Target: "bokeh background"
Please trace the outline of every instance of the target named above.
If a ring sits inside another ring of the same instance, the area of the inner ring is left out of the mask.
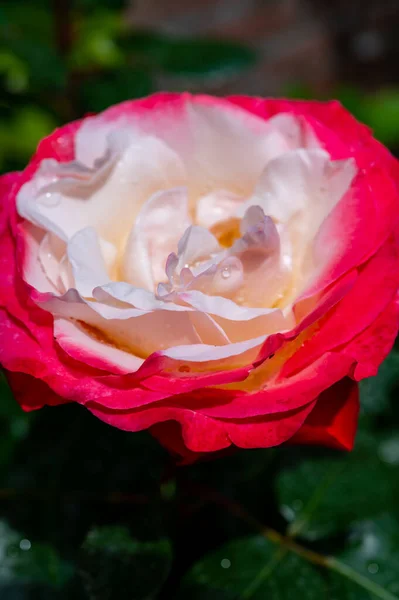
[[[355,452],[347,454],[319,449],[287,448],[243,452],[182,468],[147,433],[129,434],[106,427],[79,406],[66,406],[25,414],[18,408],[2,378],[0,397],[0,600],[148,600],[152,599],[207,600],[399,600],[399,352],[395,348],[375,378],[361,384],[362,410]],[[120,101],[162,90],[328,99],[336,98],[374,130],[376,137],[399,154],[399,4],[397,0],[69,0],[2,0],[0,7],[0,172],[24,168],[39,140],[57,126]]]
[[[382,141],[397,149],[399,145],[399,35],[399,6],[397,0],[206,0],[91,0],[2,0],[0,8],[0,167],[2,171],[23,167],[35,148],[37,141],[56,126],[88,112],[98,111],[113,103],[159,90],[177,90],[204,91],[216,94],[241,93],[257,95],[283,95],[297,97],[338,98],[357,116],[371,126]]]

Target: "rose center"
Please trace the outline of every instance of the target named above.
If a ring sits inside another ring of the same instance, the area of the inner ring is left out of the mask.
[[[231,247],[235,241],[241,237],[240,226],[241,220],[237,218],[233,217],[226,220],[217,223],[211,228],[211,232],[217,239],[219,243],[222,247],[227,248]]]

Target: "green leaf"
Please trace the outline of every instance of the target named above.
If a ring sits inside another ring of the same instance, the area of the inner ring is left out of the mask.
[[[177,599],[210,600],[261,600],[268,598],[275,600],[289,600],[293,598],[327,600],[398,600],[399,584],[398,524],[389,517],[385,516],[375,522],[360,522],[352,533],[349,547],[338,557],[320,555],[294,543],[290,539],[275,535],[273,541],[262,536],[257,536],[236,540],[225,545],[196,563],[184,577]]]
[[[333,559],[332,563],[338,573],[348,575],[344,578],[335,573],[331,575],[332,587],[335,595],[341,600],[370,600],[370,598],[388,598],[390,594],[399,596],[399,526],[397,520],[386,514],[377,518],[373,521],[369,520],[360,522],[354,525],[347,545],[343,551],[336,557],[341,561],[337,564]],[[382,587],[386,591],[387,596],[376,590],[370,594],[365,590],[360,588],[357,582],[359,575],[368,581],[371,588],[376,584]],[[354,570],[355,574],[348,571],[347,567]]]
[[[117,44],[115,40],[116,35],[119,34],[124,27],[124,21],[121,14],[115,11],[101,9],[94,11],[84,18],[79,20],[76,24],[76,36],[68,61],[68,66],[72,69],[82,70],[95,67],[108,68],[116,68],[125,64],[125,58],[123,52]]]
[[[373,580],[394,593],[399,594],[399,522],[390,515],[385,514],[372,521],[365,521],[357,523],[352,530],[348,545],[339,557],[344,562]]]
[[[334,457],[319,457],[313,456],[284,467],[278,475],[276,484],[279,502],[283,514],[291,524],[291,533],[299,533],[309,539],[318,539],[333,533],[346,531],[352,522],[359,519],[372,517],[380,512],[382,507],[397,512],[399,504],[399,485],[395,461],[388,460],[384,453],[384,448],[388,438],[362,432],[358,437],[354,452],[346,454],[338,454]]]
[[[28,0],[16,1],[18,0],[9,0],[8,2],[3,0],[1,7],[0,18],[0,40],[7,43],[11,40],[28,40],[32,42],[38,42],[52,44],[54,36],[53,31],[54,26],[52,13],[49,0],[35,0],[35,3]]]
[[[81,94],[81,100],[84,110],[98,112],[103,110],[109,106],[122,101],[147,95],[153,91],[152,80],[147,72],[139,70],[125,68],[120,70],[98,75],[87,79],[82,85],[80,90]]]
[[[319,572],[302,558],[285,550],[261,536],[252,536],[228,543],[195,564],[185,577],[178,595],[178,600],[248,600],[292,600],[296,598],[303,600],[319,600],[325,596],[325,582]]]
[[[394,145],[399,143],[399,88],[392,88],[378,91],[377,93],[368,96],[365,100],[363,107],[364,118],[366,123],[372,128],[376,137],[385,144],[390,145]]]
[[[42,93],[45,89],[54,93],[54,90],[61,90],[65,87],[66,81],[66,68],[63,62],[54,50],[52,46],[38,40],[32,41],[28,39],[12,39],[7,42],[6,50],[28,66],[29,80],[29,88],[34,91]]]
[[[365,121],[364,109],[363,111],[364,100],[365,96],[360,89],[353,86],[347,85],[339,85],[334,94],[334,97],[338,99],[348,111],[350,111],[355,117],[361,121]]]
[[[390,403],[390,398],[398,381],[399,375],[399,352],[394,349],[380,367],[377,375],[366,379],[360,382],[361,398],[361,404],[362,412],[367,415],[377,415],[388,411]]]
[[[44,583],[56,587],[61,587],[71,578],[73,571],[72,567],[61,559],[53,547],[49,545],[28,540],[9,527],[6,522],[0,520],[0,592],[2,586],[8,585],[12,582],[37,583]]]
[[[27,90],[29,83],[29,65],[25,62],[7,50],[1,49],[0,52],[0,79],[2,82],[1,87],[5,89],[8,93],[13,94],[25,92]]]
[[[311,88],[307,84],[299,82],[296,82],[285,85],[283,89],[283,96],[295,99],[301,99],[305,100],[314,98],[314,94]]]
[[[85,587],[90,597],[99,600],[113,600],[117,591],[118,600],[149,600],[155,597],[168,575],[171,564],[171,549],[169,541],[165,538],[152,542],[141,542],[131,537],[129,531],[123,527],[103,527],[94,529],[89,533],[84,543],[80,564],[80,569]]]
[[[39,141],[54,130],[57,125],[55,118],[40,107],[28,104],[19,108],[12,118],[0,121],[0,169],[2,165],[2,161],[13,159],[23,167],[29,158],[34,152]]]

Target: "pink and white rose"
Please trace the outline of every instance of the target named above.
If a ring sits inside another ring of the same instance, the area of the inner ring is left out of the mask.
[[[399,163],[337,103],[296,102],[240,97],[221,99],[202,96],[159,94],[137,101],[129,101],[59,129],[43,141],[25,171],[1,178],[0,326],[2,341],[0,359],[19,402],[25,410],[71,401],[85,405],[96,417],[129,432],[149,428],[171,450],[188,458],[234,445],[245,448],[273,446],[287,441],[324,444],[348,449],[353,446],[358,408],[357,380],[374,374],[393,344],[398,328],[399,259],[398,254]]]

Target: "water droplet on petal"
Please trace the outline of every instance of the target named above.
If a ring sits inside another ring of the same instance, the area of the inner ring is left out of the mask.
[[[231,275],[231,267],[227,266],[223,268],[221,272],[221,275],[223,279],[228,279]]]
[[[46,206],[50,207],[54,207],[60,204],[61,200],[61,196],[59,193],[55,192],[45,192],[47,193],[43,194],[39,197],[40,203]]]

